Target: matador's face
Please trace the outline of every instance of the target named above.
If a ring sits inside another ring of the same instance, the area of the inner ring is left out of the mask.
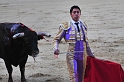
[[[80,10],[76,8],[74,8],[72,12],[73,13],[70,13],[72,19],[77,22],[78,21],[79,21],[81,14]]]

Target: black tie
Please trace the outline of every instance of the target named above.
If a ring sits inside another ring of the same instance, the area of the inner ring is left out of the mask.
[[[78,24],[79,23],[75,23],[77,27],[78,31],[79,33],[80,31]]]

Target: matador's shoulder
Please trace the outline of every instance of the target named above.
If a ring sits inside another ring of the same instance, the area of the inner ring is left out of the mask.
[[[86,27],[87,27],[87,26],[86,22],[83,22]]]
[[[70,22],[64,22],[60,24],[60,27],[65,30],[68,30],[70,27]]]
[[[87,26],[86,22],[82,22],[82,24],[83,24],[86,31],[87,31]]]

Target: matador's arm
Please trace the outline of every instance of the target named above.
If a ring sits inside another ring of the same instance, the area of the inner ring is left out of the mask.
[[[60,24],[59,29],[59,31],[55,37],[53,41],[53,46],[54,50],[58,49],[59,48],[59,44],[62,38],[64,38],[64,37],[66,33],[67,28],[68,30],[68,22],[63,22],[65,23]]]
[[[86,51],[88,56],[90,56],[94,57],[94,54],[92,52],[88,42],[87,32],[87,28],[86,28],[85,38],[86,44]],[[88,27],[87,26],[85,22],[84,24],[86,27]]]

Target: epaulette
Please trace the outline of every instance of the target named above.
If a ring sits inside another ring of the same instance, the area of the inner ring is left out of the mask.
[[[84,22],[82,22],[86,31],[87,31],[87,24]]]
[[[69,29],[70,23],[71,22],[64,22],[60,24],[60,27],[62,27],[62,29],[67,30]]]
[[[84,21],[84,25],[87,27],[86,21],[85,23]]]

